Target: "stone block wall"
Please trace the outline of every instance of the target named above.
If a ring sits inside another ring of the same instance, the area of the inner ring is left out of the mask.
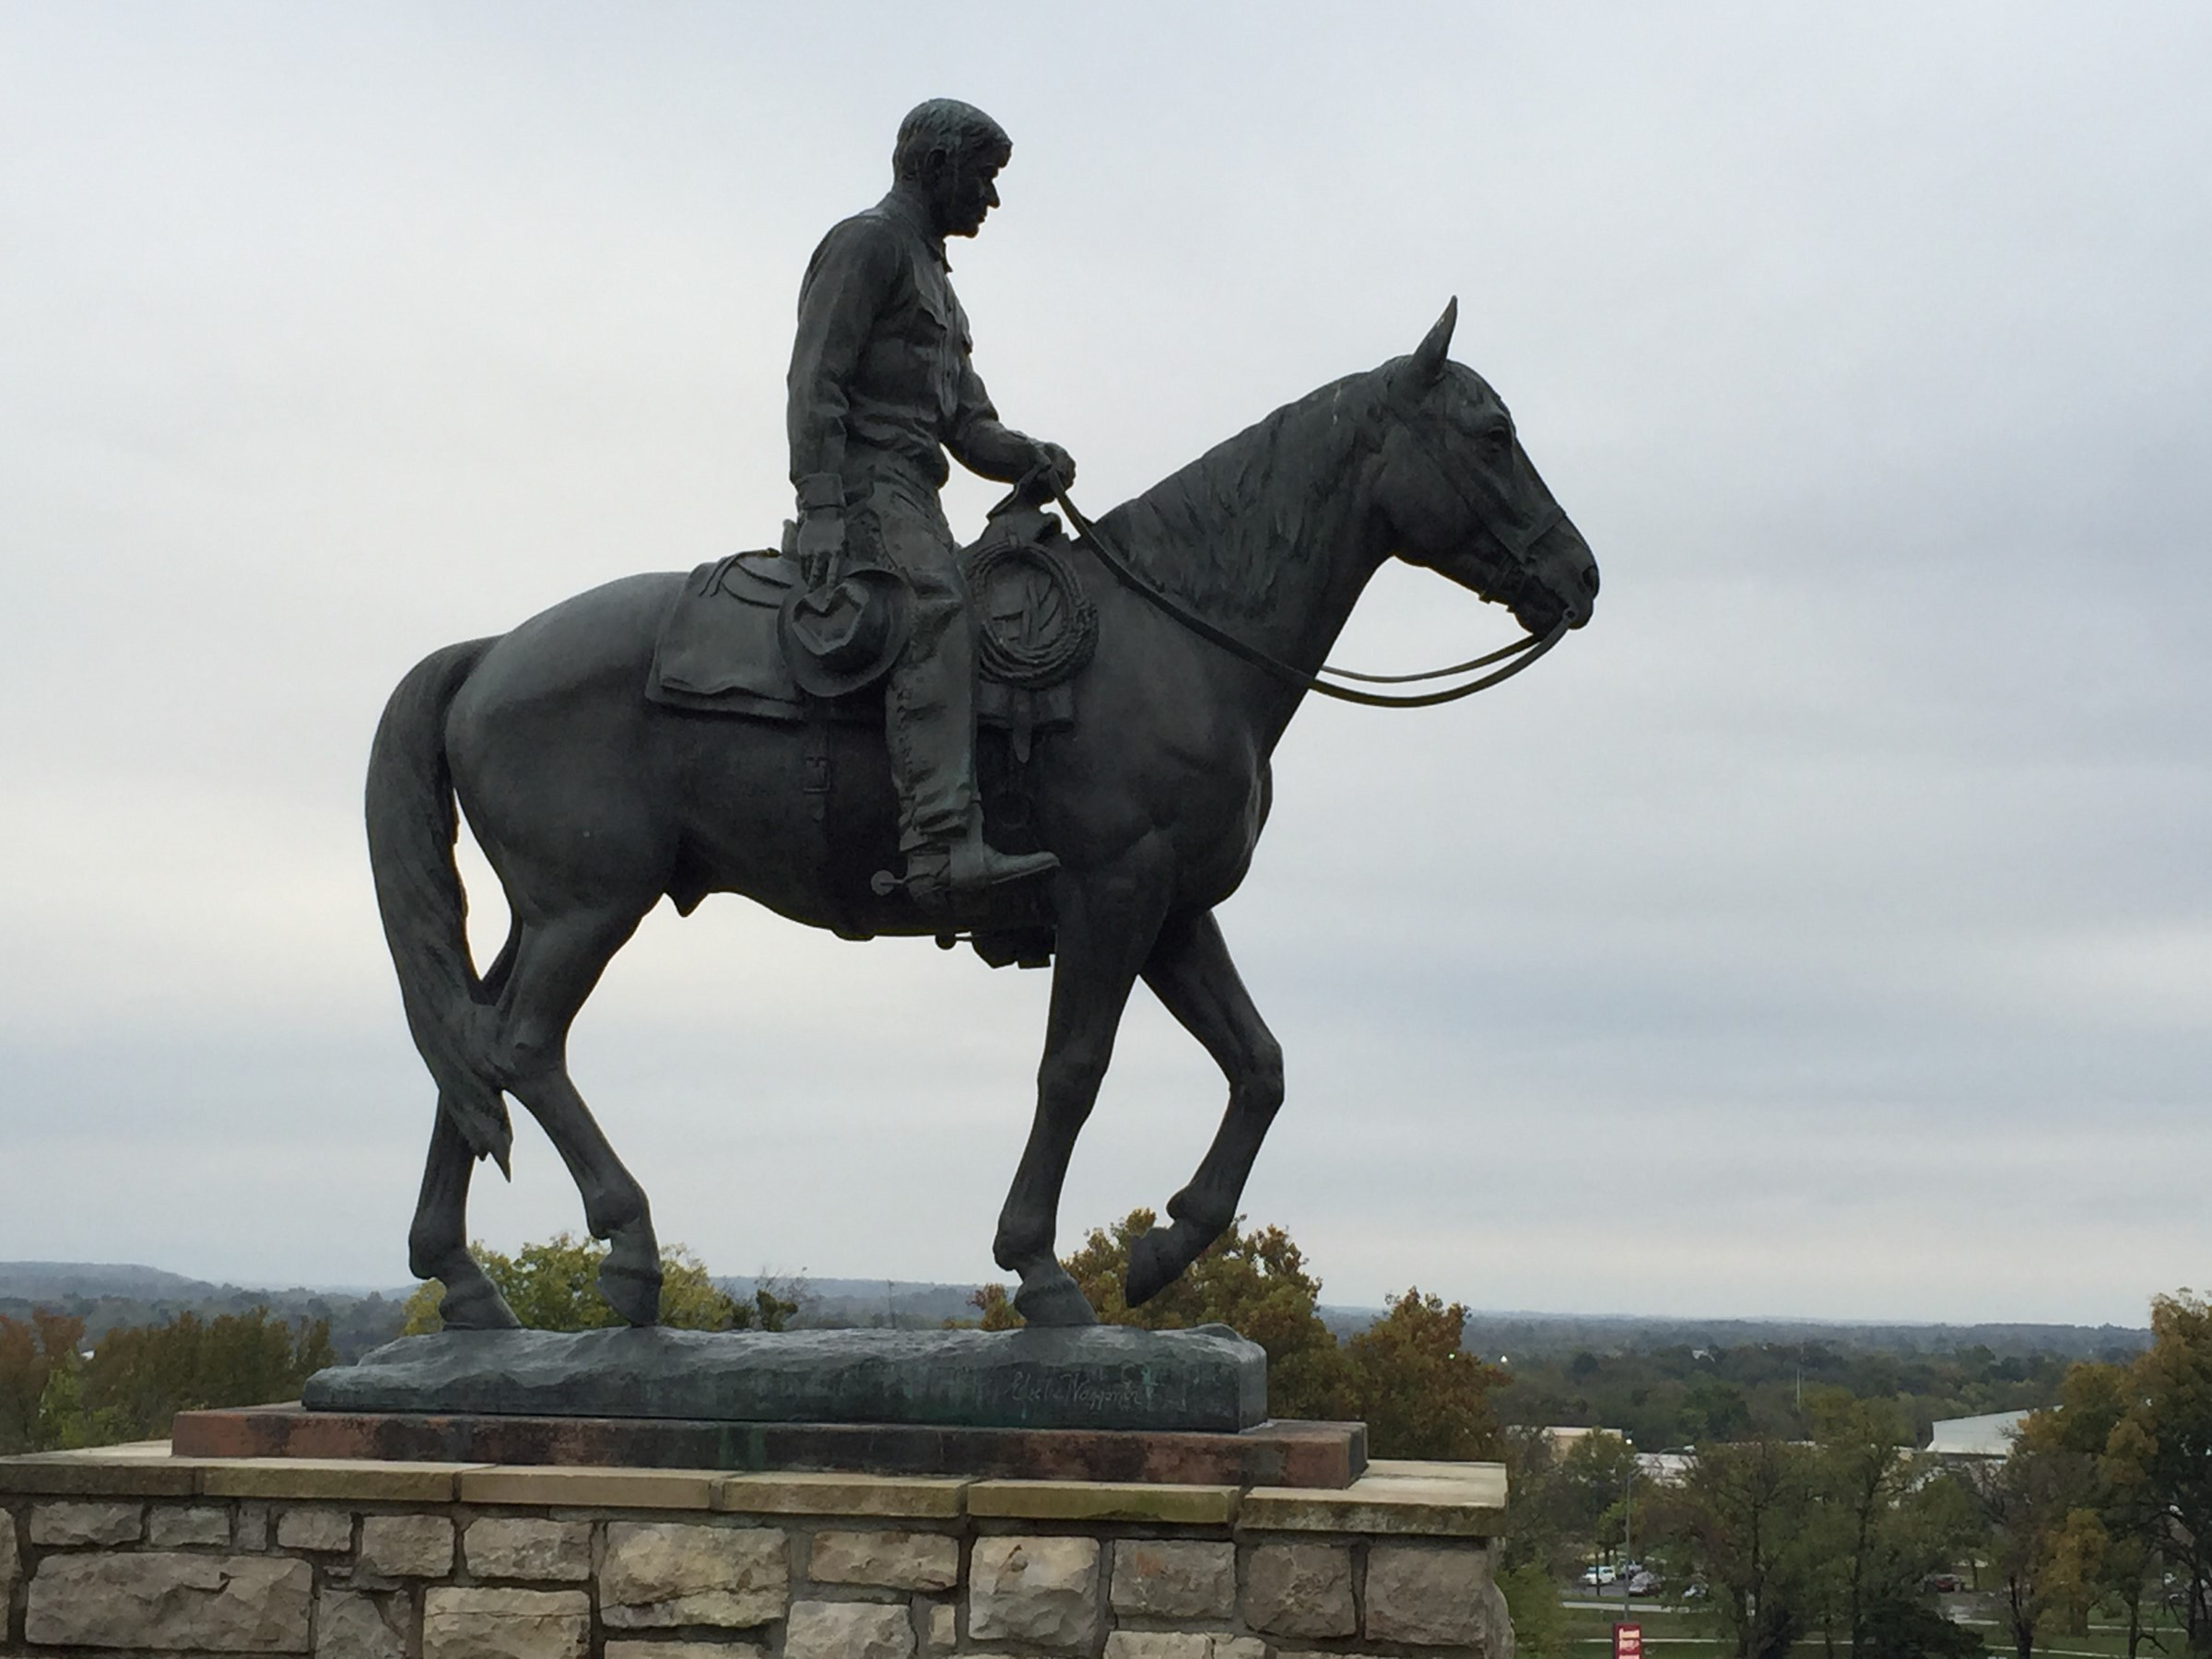
[[[1504,1481],[1495,1465],[1382,1463],[1343,1491],[790,1474],[174,1458],[154,1446],[0,1461],[0,1655],[271,1653],[334,1659],[930,1659],[960,1654],[1105,1659],[1318,1659],[1322,1655],[1434,1655],[1436,1659],[1512,1659],[1512,1632],[1489,1569]]]

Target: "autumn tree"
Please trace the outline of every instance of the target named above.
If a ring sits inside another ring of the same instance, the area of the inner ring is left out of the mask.
[[[624,1322],[598,1292],[595,1277],[609,1247],[593,1239],[578,1240],[565,1231],[546,1241],[525,1244],[511,1256],[476,1241],[471,1252],[524,1327],[567,1332],[610,1327]],[[662,1247],[661,1323],[671,1327],[712,1331],[751,1329],[781,1331],[797,1308],[762,1285],[748,1300],[739,1300],[715,1285],[703,1263],[679,1244]],[[418,1287],[405,1304],[402,1335],[418,1335],[441,1329],[438,1310],[444,1288],[432,1279]]]
[[[1379,1455],[1399,1458],[1465,1460],[1496,1458],[1501,1450],[1501,1436],[1488,1394],[1504,1381],[1502,1373],[1465,1350],[1466,1308],[1413,1288],[1390,1300],[1386,1315],[1343,1345],[1351,1414],[1367,1423],[1371,1445]]]
[[[2152,1345],[2128,1367],[2123,1383],[2124,1400],[2097,1467],[2107,1496],[2107,1512],[2147,1551],[2170,1587],[2170,1609],[2182,1628],[2192,1659],[2212,1659],[2212,1300],[2185,1290],[2152,1302]]]

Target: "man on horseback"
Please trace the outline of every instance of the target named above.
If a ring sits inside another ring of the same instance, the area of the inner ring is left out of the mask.
[[[885,716],[908,891],[926,908],[946,909],[1057,867],[1051,853],[1006,854],[984,843],[975,776],[973,642],[955,543],[937,498],[948,473],[946,453],[984,478],[1011,482],[1042,469],[1070,484],[1075,465],[1063,448],[1037,441],[1003,425],[971,364],[969,324],[949,284],[945,238],[974,235],[997,198],[994,178],[1010,157],[1010,139],[991,117],[967,104],[944,99],[921,104],[903,120],[894,147],[894,186],[877,205],[834,226],[815,252],[802,284],[787,394],[791,477],[797,492],[799,559],[809,587],[832,580],[849,548],[897,569],[912,591],[912,631],[889,668]]]

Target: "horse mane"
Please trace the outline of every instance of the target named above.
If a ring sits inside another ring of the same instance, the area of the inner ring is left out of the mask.
[[[1342,501],[1334,481],[1342,466],[1363,447],[1381,402],[1376,371],[1347,375],[1279,408],[1110,512],[1101,521],[1120,550],[1155,582],[1214,616],[1254,616],[1271,613],[1284,576],[1333,552],[1314,522]]]

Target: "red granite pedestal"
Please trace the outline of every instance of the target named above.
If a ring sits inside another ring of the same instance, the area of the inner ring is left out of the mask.
[[[294,1404],[180,1413],[171,1430],[175,1454],[194,1457],[290,1457],[418,1462],[772,1471],[864,1471],[871,1474],[1340,1489],[1360,1477],[1367,1465],[1365,1424],[1271,1420],[1240,1432],[985,1429],[900,1425],[724,1422],[674,1419],[308,1411]]]

